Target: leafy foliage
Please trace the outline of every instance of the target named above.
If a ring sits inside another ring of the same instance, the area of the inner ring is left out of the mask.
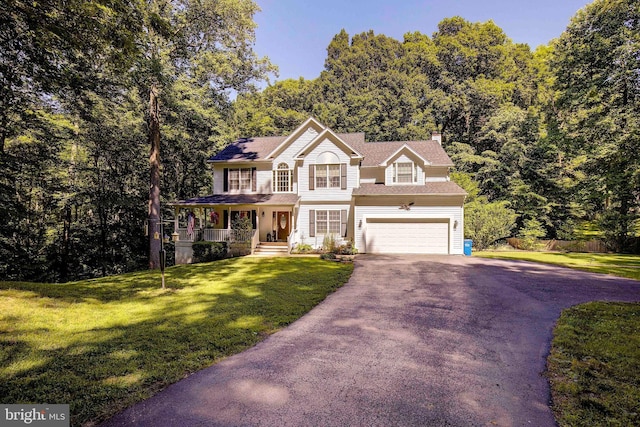
[[[489,203],[481,199],[465,205],[465,236],[473,240],[473,245],[479,250],[484,249],[499,239],[507,237],[511,235],[511,230],[514,228],[517,215],[509,206],[508,202],[493,202]]]
[[[157,188],[163,187],[164,201],[193,196],[210,186],[205,160],[223,146],[229,131],[227,123],[231,89],[240,92],[251,90],[253,83],[274,70],[267,58],[258,58],[253,51],[253,15],[258,9],[252,0],[185,2],[166,0],[150,2],[82,1],[25,3],[11,0],[0,5],[0,80],[0,215],[0,277],[16,280],[32,279],[58,281],[99,276],[140,269],[148,262],[148,245],[142,233],[149,199],[148,134],[152,127],[161,135],[162,152],[166,162],[161,175],[158,161]],[[161,112],[153,127],[146,107],[152,91]]]

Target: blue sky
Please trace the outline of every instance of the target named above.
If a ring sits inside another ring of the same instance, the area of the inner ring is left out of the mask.
[[[402,41],[404,33],[417,31],[431,36],[437,29],[437,24],[444,18],[458,15],[472,22],[484,22],[492,19],[515,43],[527,43],[532,49],[560,35],[576,12],[591,2],[586,0],[367,0],[255,0],[262,10],[254,18],[257,24],[255,50],[259,56],[268,56],[274,64],[278,65],[280,71],[277,80],[302,77],[312,79],[318,77],[324,66],[327,47],[334,35],[344,28],[350,36],[370,30]]]

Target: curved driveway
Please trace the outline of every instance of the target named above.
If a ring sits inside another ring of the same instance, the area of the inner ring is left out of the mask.
[[[107,421],[108,426],[417,426],[555,426],[549,406],[549,386],[543,374],[554,324],[563,308],[591,300],[640,301],[640,282],[532,263],[451,256],[403,256],[359,255],[350,281],[300,320],[251,349],[197,373]]]

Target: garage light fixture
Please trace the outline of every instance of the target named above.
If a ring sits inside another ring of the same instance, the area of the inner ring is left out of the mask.
[[[456,230],[458,226],[458,221],[456,220],[454,220],[453,226],[454,230]]]

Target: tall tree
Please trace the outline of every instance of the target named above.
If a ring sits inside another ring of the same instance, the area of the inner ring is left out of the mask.
[[[558,104],[563,114],[562,128],[566,139],[583,150],[588,156],[588,160],[583,164],[589,196],[594,210],[602,212],[601,223],[615,249],[623,250],[634,233],[633,225],[638,216],[640,205],[640,71],[640,3],[634,0],[596,0],[577,13],[565,31],[555,43],[555,52],[552,67],[555,72],[557,88],[561,93]]]
[[[252,19],[259,7],[251,0],[224,1],[206,0],[157,0],[148,3],[145,13],[143,37],[141,43],[144,54],[137,67],[137,80],[141,93],[148,94],[148,139],[150,147],[149,224],[149,268],[156,268],[160,266],[161,229],[160,196],[161,170],[160,149],[161,111],[162,91],[177,80],[180,75],[189,76],[195,84],[208,85],[222,97],[231,89],[240,92],[251,89],[253,82],[264,78],[273,69],[267,58],[259,59],[253,50],[255,24]]]

